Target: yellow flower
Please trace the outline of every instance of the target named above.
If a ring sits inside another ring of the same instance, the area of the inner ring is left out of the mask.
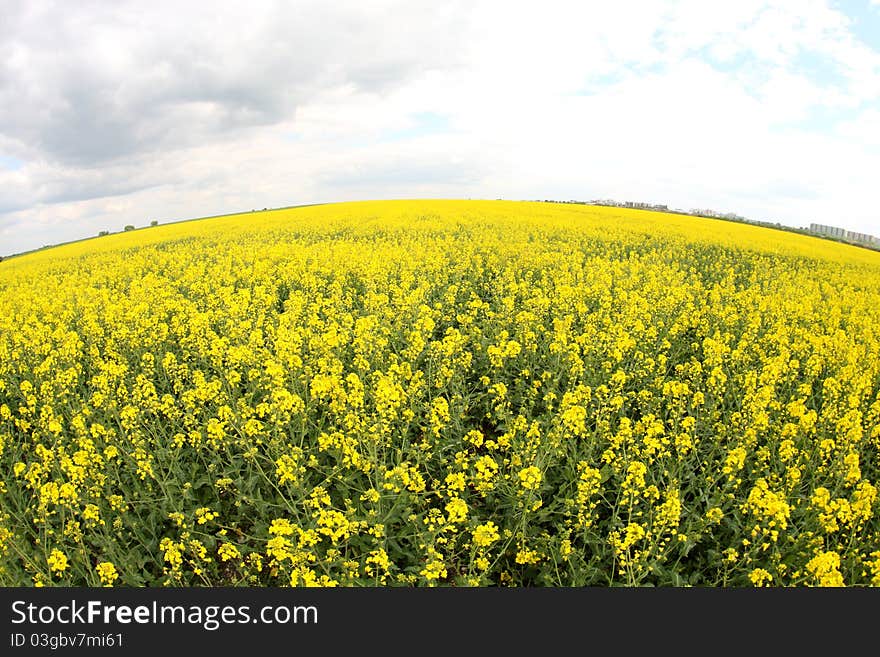
[[[630,522],[622,532],[618,531],[613,533],[610,540],[615,549],[616,554],[620,556],[625,552],[630,549],[639,541],[643,539],[646,535],[645,529],[640,523]]]
[[[451,492],[460,492],[464,491],[466,484],[466,475],[462,472],[448,474],[445,479],[446,488]]]
[[[103,586],[108,587],[113,586],[114,582],[118,579],[119,575],[115,566],[112,562],[105,561],[97,564],[96,571]]]
[[[760,568],[754,568],[749,574],[749,578],[755,587],[769,586],[773,579],[772,575],[767,570]]]
[[[216,512],[212,511],[207,507],[200,507],[195,510],[196,521],[198,525],[203,525],[212,520],[216,518],[218,515]]]
[[[56,548],[53,548],[47,558],[47,562],[51,572],[59,576],[68,568],[69,563],[66,555]]]
[[[352,524],[343,513],[333,510],[321,510],[317,520],[318,532],[328,537],[335,542],[346,539],[351,533],[353,528]]]
[[[98,507],[93,504],[88,504],[83,508],[82,516],[88,527],[92,527],[98,524],[104,524],[103,520],[100,517],[100,513]]]
[[[468,507],[466,502],[460,498],[455,497],[451,499],[446,505],[445,509],[446,511],[448,521],[453,524],[466,522],[468,511]]]
[[[367,569],[367,574],[373,576],[380,575],[388,572],[390,564],[390,560],[385,550],[380,548],[376,550],[371,551],[366,559]]]
[[[534,564],[538,563],[542,556],[536,551],[526,548],[522,548],[517,553],[515,559],[516,563],[523,565]]]
[[[569,556],[573,553],[573,548],[570,539],[564,539],[560,545],[560,554],[562,558],[567,560]]]
[[[496,542],[500,537],[498,528],[494,522],[490,521],[476,527],[473,531],[473,543],[480,548],[484,548],[489,546]]]
[[[526,490],[537,490],[540,486],[542,479],[542,474],[540,469],[535,466],[529,466],[519,471],[518,475],[521,487]]]
[[[869,570],[870,568],[871,582],[872,586],[880,586],[880,551],[875,551],[870,554],[870,559],[868,562]]]
[[[645,488],[645,477],[647,473],[647,467],[643,462],[635,461],[628,466],[627,471],[627,475],[624,481],[623,486],[624,492],[636,493]]]
[[[707,524],[714,525],[720,523],[724,515],[722,511],[719,507],[713,507],[708,510],[705,515],[705,519]]]
[[[374,504],[379,501],[381,496],[378,490],[374,488],[370,488],[361,495],[360,498],[363,501],[367,501]]]
[[[280,536],[287,536],[293,534],[296,528],[286,519],[274,519],[271,524],[268,530],[270,534]]]
[[[429,548],[428,553],[429,557],[424,567],[420,573],[430,584],[444,578],[447,576],[447,569],[442,557],[434,548]]]
[[[232,543],[222,543],[218,549],[218,556],[223,563],[231,560],[239,559],[241,555],[238,549]]]
[[[823,587],[841,587],[845,586],[843,577],[839,570],[840,566],[840,555],[833,551],[825,551],[817,554],[806,564],[806,570],[813,575],[817,584]]]
[[[283,536],[276,536],[268,540],[266,554],[278,563],[282,562],[293,557],[292,546],[291,542]]]

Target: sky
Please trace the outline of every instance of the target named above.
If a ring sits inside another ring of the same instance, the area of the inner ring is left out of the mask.
[[[188,2],[0,0],[0,256],[134,226],[233,212],[312,203],[397,198],[613,199],[667,204],[670,208],[709,209],[792,226],[823,223],[880,236],[880,201],[876,193],[880,158],[880,0],[597,1],[434,0]]]

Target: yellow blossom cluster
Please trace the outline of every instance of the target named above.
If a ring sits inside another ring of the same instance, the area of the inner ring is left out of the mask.
[[[238,585],[349,586],[629,585],[880,586],[880,253],[781,231],[679,215],[581,205],[487,201],[388,201],[301,207],[158,226],[7,258],[0,265],[0,465],[0,584],[86,586]]]

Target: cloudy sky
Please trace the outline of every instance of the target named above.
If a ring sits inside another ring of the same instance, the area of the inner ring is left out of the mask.
[[[394,198],[618,199],[663,203],[679,209],[708,208],[796,226],[819,222],[880,235],[880,0],[586,1],[555,2],[390,0],[241,2],[0,0],[0,255],[146,223],[305,203]]]

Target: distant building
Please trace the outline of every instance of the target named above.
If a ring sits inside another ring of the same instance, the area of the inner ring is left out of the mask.
[[[810,231],[818,234],[825,235],[842,239],[845,238],[845,230],[842,228],[814,223],[810,223]]]
[[[846,230],[840,227],[831,226],[814,223],[810,223],[810,232],[821,235],[824,235],[855,243],[872,245],[876,245],[880,244],[880,239],[872,235],[864,233]]]

